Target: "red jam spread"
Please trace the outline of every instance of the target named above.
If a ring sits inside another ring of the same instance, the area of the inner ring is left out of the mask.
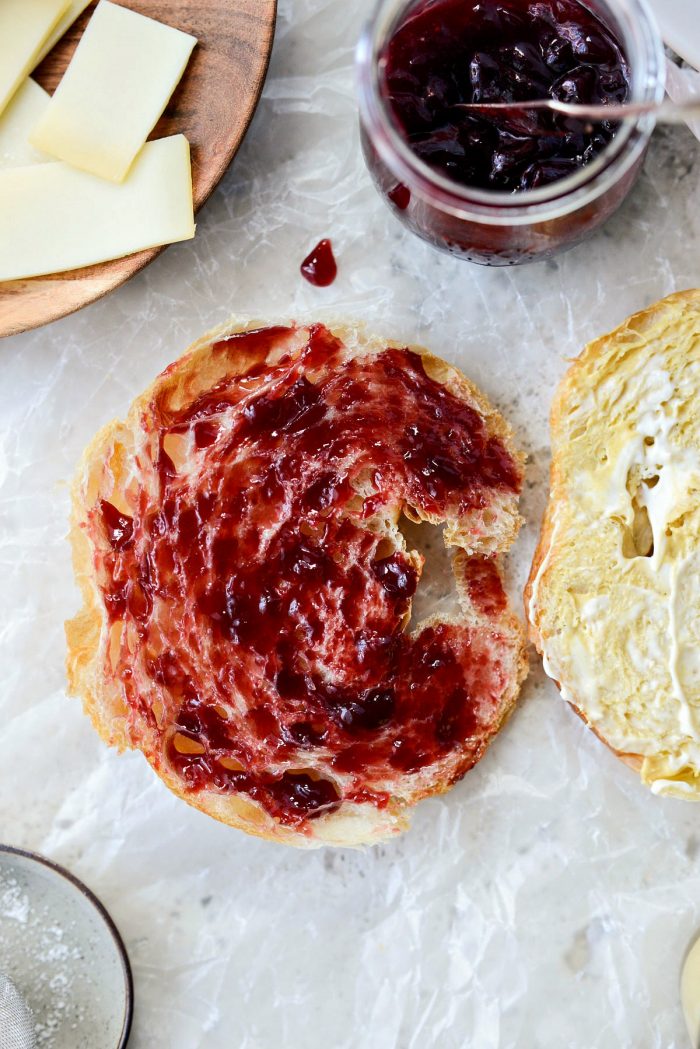
[[[621,45],[609,29],[578,0],[422,0],[396,30],[382,58],[384,92],[393,119],[412,150],[431,168],[454,182],[477,188],[511,192],[534,189],[572,174],[599,154],[613,138],[617,125],[607,121],[593,125],[546,111],[475,114],[460,108],[463,103],[518,102],[549,97],[567,102],[597,104],[622,103],[630,97],[630,73]]]
[[[322,239],[304,260],[300,268],[302,274],[308,282],[316,286],[325,287],[333,283],[337,275],[337,266],[330,239]]]
[[[340,341],[321,325],[306,330],[274,328],[234,335],[214,345],[212,354],[226,377],[182,406],[164,386],[142,416],[144,446],[137,457],[138,483],[129,489],[130,513],[104,500],[95,504],[91,524],[98,539],[96,566],[109,621],[124,624],[114,674],[129,708],[128,731],[154,762],[176,772],[186,791],[239,792],[255,800],[279,822],[297,827],[348,800],[386,806],[396,777],[411,777],[447,757],[457,778],[476,762],[499,720],[499,704],[508,685],[510,642],[498,628],[505,601],[498,571],[490,560],[459,557],[457,565],[477,614],[495,619],[426,626],[411,635],[405,625],[420,575],[420,558],[401,551],[379,533],[376,523],[409,506],[440,517],[484,511],[495,495],[520,491],[521,470],[476,412],[427,374],[420,355],[404,348],[352,359]],[[173,449],[179,441],[188,451],[181,461]]]

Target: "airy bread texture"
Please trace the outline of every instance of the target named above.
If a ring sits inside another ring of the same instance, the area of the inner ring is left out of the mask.
[[[409,810],[420,798],[445,791],[477,761],[512,709],[527,668],[523,627],[507,606],[494,609],[474,601],[469,587],[470,565],[488,564],[498,577],[500,556],[512,543],[520,524],[517,492],[493,491],[482,505],[446,519],[403,506],[411,518],[445,525],[444,544],[457,551],[454,569],[461,615],[456,620],[470,625],[487,661],[493,649],[502,677],[500,693],[477,737],[414,775],[398,775],[380,785],[390,797],[383,807],[361,799],[343,800],[340,806],[296,826],[284,825],[248,794],[206,786],[193,791],[169,759],[163,740],[172,735],[168,690],[155,685],[140,652],[147,643],[132,633],[130,624],[110,621],[103,596],[104,566],[112,553],[97,509],[105,499],[124,514],[134,514],[136,506],[158,498],[152,467],[154,456],[151,422],[189,405],[247,368],[230,353],[215,352],[214,343],[229,336],[265,327],[262,323],[233,321],[200,339],[187,354],[168,368],[132,406],[125,421],[108,424],[86,449],[74,482],[71,538],[75,570],[84,603],[80,613],[66,625],[70,692],[79,695],[99,734],[112,747],[140,749],[167,786],[184,800],[219,820],[257,836],[306,848],[326,844],[352,846],[379,841],[407,828]],[[425,372],[479,414],[489,434],[499,438],[522,476],[523,458],[513,447],[511,430],[483,396],[458,370],[419,348],[410,348],[421,356]],[[343,343],[345,360],[377,356],[394,344],[367,335],[361,328],[335,326],[331,334]],[[409,550],[398,526],[399,511],[372,519],[371,532],[389,548],[404,553],[420,573],[422,556]],[[278,331],[267,361],[294,360],[309,340],[310,327],[293,326]],[[353,778],[331,766],[332,756],[320,748],[305,757],[304,770],[334,782],[343,797]],[[211,655],[210,638],[188,639],[186,619],[183,615],[181,642],[183,659],[202,661]],[[193,448],[179,445],[178,473],[197,478],[197,461]],[[222,717],[240,720],[246,697],[234,693],[223,704]],[[126,701],[122,670],[127,662],[129,679],[148,718]],[[268,771],[280,775],[290,763],[276,765]],[[417,626],[415,632],[441,620],[434,618]]]
[[[675,294],[627,320],[620,328],[588,345],[563,379],[551,410],[552,458],[550,498],[525,597],[531,636],[560,692],[597,734],[658,793],[693,799],[700,798],[700,290]]]

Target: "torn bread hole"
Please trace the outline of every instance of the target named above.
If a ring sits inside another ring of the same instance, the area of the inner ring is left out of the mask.
[[[223,756],[218,759],[219,764],[228,771],[233,771],[237,772],[244,771],[244,765],[239,761],[233,757]]]
[[[416,523],[406,516],[402,516],[399,523],[408,550],[417,552],[424,560],[423,568],[413,600],[411,612],[411,623],[417,624],[436,614],[441,618],[461,613],[453,567],[454,554],[452,550],[446,546],[444,539],[444,526],[431,524],[426,522]]]
[[[189,443],[189,439],[185,434],[168,433],[164,436],[162,444],[164,452],[168,456],[177,472],[180,472],[182,468],[186,463],[188,455]]]
[[[403,508],[403,513],[404,517],[414,524],[419,525],[423,523],[423,519],[417,509],[407,504]]]
[[[123,620],[119,619],[114,622],[109,629],[108,650],[108,656],[110,665],[113,672],[118,666],[119,660],[121,652],[122,638],[124,626]]]
[[[683,528],[688,518],[692,515],[693,511],[687,511],[669,523],[665,531],[666,536],[670,537],[674,531],[678,531]]]
[[[173,746],[178,753],[184,755],[201,755],[205,753],[206,748],[202,743],[190,736],[177,731],[173,738]]]
[[[164,716],[165,710],[163,702],[157,697],[152,704],[152,711],[158,728],[162,730],[165,724],[165,720]]]
[[[374,556],[374,561],[379,561],[387,558],[393,555],[396,549],[394,544],[389,538],[382,538],[378,544]]]
[[[133,515],[133,505],[129,501],[127,492],[123,492],[117,486],[110,494],[108,501],[119,513],[128,516]]]
[[[640,476],[640,467],[633,467],[628,474],[626,485],[630,498],[632,514],[631,524],[626,520],[617,519],[622,528],[622,555],[629,560],[640,557],[651,558],[654,553],[654,534],[646,503],[645,493],[655,487],[659,483],[660,475]],[[653,442],[653,438],[644,439]]]
[[[645,505],[639,503],[635,496],[632,500],[633,518],[631,527],[623,524],[622,549],[623,556],[628,559],[632,559],[640,557],[652,557],[654,552],[654,537],[648,511]]]

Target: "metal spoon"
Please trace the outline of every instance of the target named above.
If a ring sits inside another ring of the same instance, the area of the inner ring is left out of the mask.
[[[681,124],[692,118],[700,116],[700,98],[678,103],[667,100],[660,103],[654,102],[585,105],[565,102],[554,99],[541,99],[531,101],[475,103],[460,103],[452,107],[479,114],[487,115],[491,112],[526,112],[543,110],[594,122],[623,120],[629,118],[637,118],[647,115],[653,115],[658,123]]]
[[[36,1049],[36,1043],[34,1031],[34,1020],[26,1002],[10,979],[0,972],[0,1049]]]
[[[697,1049],[700,1045],[700,939],[696,939],[690,948],[683,963],[681,971],[681,1001],[688,1031],[693,1049]]]

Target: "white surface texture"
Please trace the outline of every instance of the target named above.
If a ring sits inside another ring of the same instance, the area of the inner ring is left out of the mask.
[[[700,145],[684,127],[657,131],[640,184],[618,215],[593,239],[557,261],[512,270],[487,270],[439,254],[404,231],[375,193],[359,154],[351,52],[369,1],[283,0],[269,79],[250,133],[224,182],[200,214],[196,241],[169,248],[155,263],[110,297],[46,329],[0,342],[0,754],[0,837],[11,844],[38,849],[71,868],[106,902],[125,937],[134,967],[137,1015],[130,1049],[681,1049],[687,1045],[679,999],[679,964],[700,920],[700,807],[655,797],[589,733],[560,699],[535,658],[519,709],[482,763],[445,797],[420,804],[408,835],[374,851],[301,853],[258,841],[214,823],[170,796],[138,754],[116,755],[99,741],[76,701],[65,697],[63,622],[77,607],[67,547],[68,483],[84,444],[194,338],[230,315],[363,318],[371,328],[398,339],[419,341],[463,368],[507,414],[530,457],[524,510],[528,523],[508,562],[514,593],[524,584],[547,491],[549,402],[567,361],[589,340],[668,292],[700,284]],[[303,283],[298,264],[324,235],[333,238],[340,276],[328,290]]]
[[[700,100],[700,72],[692,68],[682,68],[670,62],[667,68],[667,92],[674,101],[679,103],[692,101],[696,99]],[[700,119],[688,120],[688,125],[696,137],[700,139]]]
[[[689,63],[700,68],[700,21],[698,17],[698,9],[696,0],[651,0],[651,4],[666,42]]]

